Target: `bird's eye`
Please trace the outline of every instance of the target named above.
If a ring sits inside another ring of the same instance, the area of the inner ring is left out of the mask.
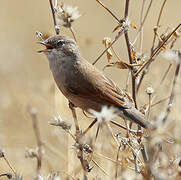
[[[58,40],[57,42],[57,46],[60,47],[64,44],[64,41],[62,40]]]

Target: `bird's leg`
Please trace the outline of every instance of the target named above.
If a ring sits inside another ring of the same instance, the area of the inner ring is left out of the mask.
[[[80,132],[80,130],[78,122],[76,113],[74,104],[73,103],[69,101],[69,108],[71,109],[73,118],[74,120],[76,130],[76,134]]]

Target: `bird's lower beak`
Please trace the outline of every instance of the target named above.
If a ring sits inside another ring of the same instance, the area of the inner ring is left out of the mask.
[[[44,42],[45,41],[40,41],[36,43],[46,46],[44,47],[46,47],[46,49],[37,51],[39,53],[45,52],[49,52],[55,47],[51,45]]]

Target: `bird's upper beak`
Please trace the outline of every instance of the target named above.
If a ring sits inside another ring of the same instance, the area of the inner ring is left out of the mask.
[[[46,49],[37,51],[39,53],[45,52],[49,52],[55,47],[43,41],[40,41],[36,43],[46,46],[44,47],[46,47]]]

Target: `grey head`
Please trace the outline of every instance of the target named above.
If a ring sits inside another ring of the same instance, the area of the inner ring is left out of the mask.
[[[79,52],[78,47],[75,41],[74,40],[64,36],[58,35],[56,35],[52,36],[43,41],[39,42],[39,44],[45,45],[46,49],[38,51],[39,53],[43,52],[48,58],[50,60],[58,56],[58,57],[75,56],[79,55]]]

